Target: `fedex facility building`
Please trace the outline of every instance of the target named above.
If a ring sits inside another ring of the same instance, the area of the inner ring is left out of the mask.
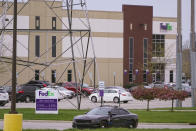
[[[160,81],[168,83],[171,82],[175,82],[176,76],[176,45],[177,23],[177,18],[157,17],[153,17],[153,7],[147,6],[123,5],[122,12],[100,11],[96,11],[88,10],[88,16],[91,27],[91,31],[97,66],[96,81],[104,81],[105,85],[108,86],[114,85],[125,86],[134,83],[140,84]],[[68,23],[66,20],[67,16],[63,8],[59,8],[55,10],[55,13],[49,10],[42,0],[36,0],[25,6],[25,8],[18,15],[18,29],[25,29],[18,32],[18,41],[21,43],[17,45],[17,55],[21,60],[30,61],[39,58],[38,63],[48,63],[53,60],[67,48],[66,44],[69,40],[69,38],[62,39],[66,34],[62,32]],[[18,78],[17,83],[20,84],[24,83],[32,79],[39,80],[46,80],[53,83],[69,81],[74,81],[73,66],[69,66],[64,73],[65,66],[63,60],[71,57],[71,51],[68,52],[60,56],[60,60],[55,62],[48,68],[42,72],[43,67],[40,65],[35,65],[21,73],[16,77]],[[6,84],[11,86],[11,82],[7,82],[11,77],[8,69],[11,69],[11,65],[5,66],[1,58],[0,71],[0,85]],[[4,33],[4,44],[8,47],[4,48],[2,56],[7,57],[13,56],[7,48],[12,49],[12,38],[9,31]],[[85,79],[85,83],[92,84],[93,68],[90,68],[88,74]],[[73,15],[78,16],[84,21],[85,17],[81,14],[82,10],[73,10]],[[81,21],[77,22],[75,18],[73,18],[73,27],[78,28],[82,27]],[[13,12],[11,10],[7,12],[6,16],[10,21],[13,16]],[[88,54],[88,58],[93,58],[94,54],[91,47]],[[23,69],[22,65],[17,65],[17,72],[19,72]],[[50,49],[51,49],[48,54],[42,57],[41,54]],[[56,1],[53,5],[62,5],[62,1]],[[80,58],[80,52],[75,51],[75,57]],[[12,22],[10,22],[6,29],[12,28]],[[20,8],[24,3],[18,3]],[[75,40],[79,35],[80,34],[75,34]],[[26,31],[26,29],[33,29],[33,31]],[[84,42],[88,39],[84,37]],[[51,48],[52,44],[55,48]]]

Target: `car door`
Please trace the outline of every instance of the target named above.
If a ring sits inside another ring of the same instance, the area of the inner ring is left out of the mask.
[[[123,109],[119,109],[119,121],[120,119],[119,124],[121,127],[124,127],[128,125],[130,121],[129,120],[129,112]]]
[[[103,101],[108,102],[109,100],[109,94],[107,89],[104,89]]]
[[[110,89],[108,92],[108,99],[109,101],[113,101],[113,100],[115,97],[119,97],[117,91],[115,90]]]
[[[119,111],[118,109],[112,109],[111,112],[112,115],[110,119],[111,123],[113,127],[120,127],[121,126],[120,122],[121,124],[120,120]]]

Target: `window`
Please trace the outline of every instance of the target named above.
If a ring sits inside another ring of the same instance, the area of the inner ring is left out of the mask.
[[[164,76],[165,64],[161,63],[155,63],[153,64],[152,65],[152,73],[154,74],[154,78],[155,82],[158,81],[164,81]]]
[[[148,43],[148,39],[146,38],[145,37],[143,42],[145,43],[143,43],[144,51],[144,59],[147,59],[148,58],[147,49]]]
[[[134,24],[130,23],[130,30],[133,30],[133,25]]]
[[[164,57],[165,53],[164,55],[165,45],[165,36],[163,35],[153,35],[153,39],[152,46],[153,47],[152,50],[152,56],[155,57]]]
[[[119,115],[122,115],[129,114],[129,112],[125,110],[121,109],[119,109]]]
[[[147,28],[147,24],[144,24],[144,29],[146,32]]]
[[[56,17],[52,17],[52,29],[55,30],[56,30]]]
[[[56,36],[52,36],[52,57],[56,57]]]
[[[143,77],[143,82],[147,82],[147,72],[146,71],[148,67],[148,39],[146,38],[144,38],[143,43],[143,65],[144,63],[143,70],[144,68]]]
[[[40,57],[40,36],[35,36],[35,55],[36,57]]]
[[[38,29],[39,31],[40,27],[40,16],[35,16],[35,29]]]
[[[39,70],[35,70],[35,80],[39,80]]]
[[[134,40],[132,36],[129,40],[129,82],[133,82],[133,50]]]
[[[104,93],[109,93],[109,90],[104,90]]]
[[[72,70],[68,70],[68,75],[67,73],[68,77],[67,75],[67,81],[70,82],[72,81]]]
[[[172,84],[173,80],[173,70],[170,70],[170,81]]]
[[[113,90],[108,90],[108,93],[117,93],[117,91]]]
[[[52,78],[51,76],[52,80],[51,79],[52,83],[56,83],[56,70],[52,70]]]
[[[144,69],[143,76],[143,82],[147,82],[147,74],[145,70]]]

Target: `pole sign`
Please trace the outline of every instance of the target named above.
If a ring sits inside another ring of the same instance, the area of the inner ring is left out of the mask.
[[[102,87],[100,88],[105,87],[104,81],[99,81],[98,85],[99,83],[99,87]]]
[[[99,90],[99,96],[102,97],[104,96],[104,90]]]
[[[36,90],[36,114],[58,114],[58,101],[57,92],[55,90],[51,89],[52,90]]]

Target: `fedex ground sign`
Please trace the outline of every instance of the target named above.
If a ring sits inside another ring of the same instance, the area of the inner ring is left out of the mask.
[[[36,90],[36,113],[39,114],[58,114],[58,101],[57,92],[55,90],[51,89],[51,90],[49,89],[47,90]]]

